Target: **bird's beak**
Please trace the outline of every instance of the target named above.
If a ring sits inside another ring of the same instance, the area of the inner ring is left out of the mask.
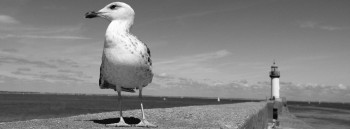
[[[99,16],[100,12],[90,11],[89,13],[88,11],[85,15],[85,18],[94,18]]]

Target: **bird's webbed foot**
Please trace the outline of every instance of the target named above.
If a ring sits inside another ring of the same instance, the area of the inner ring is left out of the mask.
[[[132,126],[126,123],[125,122],[123,118],[121,117],[119,122],[117,123],[106,124],[106,126],[111,127],[130,127]]]
[[[142,127],[155,128],[159,126],[153,124],[149,122],[145,119],[142,119],[144,120],[140,120],[142,121],[134,126],[138,127]]]

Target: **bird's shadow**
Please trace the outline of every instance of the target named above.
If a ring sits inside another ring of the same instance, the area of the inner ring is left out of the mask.
[[[120,118],[106,118],[108,119],[94,120],[89,120],[92,121],[95,123],[100,124],[107,124],[118,123],[120,120]],[[134,125],[139,123],[142,121],[138,118],[132,117],[123,117],[123,118],[125,122],[126,123],[132,125]]]

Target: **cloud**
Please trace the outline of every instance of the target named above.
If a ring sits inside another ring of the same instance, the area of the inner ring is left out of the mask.
[[[31,71],[31,69],[29,68],[18,68],[18,71]]]
[[[23,54],[19,53],[19,50],[18,49],[10,48],[3,48],[5,49],[0,49],[0,58],[5,56],[14,57],[19,57]],[[1,65],[1,61],[0,63]]]
[[[199,80],[188,78],[170,76],[170,75],[165,76],[165,77],[157,75],[154,79],[152,85],[151,83],[149,87],[152,92],[156,92],[162,95],[183,96],[217,97],[238,98],[248,98],[265,99],[265,97],[270,97],[271,87],[271,82],[267,81],[263,81],[255,83],[252,83],[247,80],[234,80],[230,82],[224,82],[207,79]],[[288,100],[295,100],[328,101],[349,101],[349,96],[346,95],[350,93],[350,86],[341,84],[337,85],[313,84],[299,84],[291,82],[280,82],[280,93],[281,97],[287,97]]]
[[[168,80],[168,79],[172,79],[175,78],[171,76],[166,73],[162,73],[160,74],[154,73],[154,78]]]
[[[192,58],[193,61],[201,62],[202,61],[207,61],[213,59],[221,58],[227,56],[231,54],[232,53],[227,50],[220,50],[215,52],[209,53],[207,53],[196,55],[192,57],[189,58]]]
[[[75,68],[76,63],[68,59],[59,59],[49,60],[49,62],[40,61],[34,60],[29,60],[19,57],[0,57],[0,64],[7,65],[4,67],[8,67],[9,68],[2,73],[6,75],[11,75],[12,73],[12,77],[31,79],[47,79],[47,81],[71,81],[90,82],[91,78],[93,78],[93,77],[86,74],[82,71],[72,70],[69,68]],[[42,69],[45,68],[47,69]]]
[[[39,68],[57,68],[57,66],[55,65],[50,64],[42,61],[38,61],[28,60],[23,58],[15,57],[9,57],[3,56],[1,57],[0,55],[0,64],[6,64],[4,63],[8,64],[23,65],[33,65]]]
[[[38,55],[23,53],[22,48],[12,50],[10,46],[8,49],[0,49],[0,65],[2,69],[0,70],[0,74],[17,78],[22,79],[29,79],[27,80],[39,79],[49,81],[61,82],[72,81],[78,82],[91,83],[98,82],[98,66],[93,66],[93,67],[89,65],[90,61],[83,61],[84,57],[90,57],[85,54],[77,57],[69,56],[73,54],[59,55],[65,53],[65,50],[59,49],[55,50],[58,52],[50,53],[56,49],[45,49],[49,51],[39,51]],[[36,48],[38,47],[32,47],[34,52],[38,52]],[[41,49],[44,49],[42,46]]]
[[[84,80],[80,79],[74,77],[68,76],[65,74],[48,74],[44,73],[46,74],[40,74],[38,77],[45,80],[48,79],[58,81],[69,81],[84,82],[82,81]]]
[[[83,72],[74,71],[70,70],[58,70],[58,73],[52,72],[41,72],[33,71],[29,68],[19,68],[15,71],[11,72],[13,74],[18,76],[16,77],[25,76],[26,76],[36,80],[44,80],[50,82],[65,82],[69,81],[80,82],[84,82],[84,80],[83,79],[87,77],[87,76],[83,74]]]
[[[79,63],[70,59],[51,59],[50,62],[52,62],[61,66],[67,66],[76,68],[80,67]]]
[[[230,6],[227,8],[220,8],[212,9],[206,8],[205,10],[201,10],[196,12],[186,12],[179,15],[167,17],[161,17],[153,18],[152,20],[144,22],[138,25],[144,25],[157,23],[161,22],[174,21],[182,21],[191,18],[196,18],[200,17],[209,16],[217,14],[223,13],[240,10],[253,7],[259,4],[260,3],[254,3],[252,4],[244,5],[240,5],[233,7],[234,6]]]
[[[174,75],[184,77],[193,77],[197,76],[199,78],[208,78],[203,76],[206,76],[204,75],[218,74],[220,73],[217,68],[215,68],[217,63],[214,63],[221,59],[227,57],[232,54],[231,53],[231,52],[227,50],[219,50],[219,51],[204,53],[186,56],[177,57],[169,59],[163,60],[159,60],[154,61],[154,68],[155,72],[160,73],[167,73],[171,75]]]
[[[12,74],[17,75],[31,76],[35,76],[34,75],[36,76],[36,74],[29,73],[25,71],[18,70],[16,71],[11,72]]]
[[[349,27],[342,27],[330,25],[320,24],[322,23],[311,21],[304,21],[302,22],[298,22],[299,27],[302,28],[316,29],[330,31],[335,31],[340,30],[349,29]]]
[[[49,79],[29,79],[19,78],[3,75],[0,74],[0,91],[14,91],[35,92],[43,92],[64,93],[94,93],[94,94],[98,93],[99,94],[103,93],[105,94],[109,92],[106,90],[98,90],[98,86],[97,84],[87,83],[82,82],[73,78],[62,77],[58,76],[50,77],[51,78],[56,78],[56,80],[63,80],[65,81],[52,81]],[[71,78],[71,81],[66,81],[66,80],[70,80]],[[42,77],[45,78],[47,77]]]
[[[57,71],[63,73],[68,73],[81,74],[84,72],[80,71],[76,71],[65,69],[64,70],[61,69]]]
[[[14,18],[10,16],[6,15],[0,15],[0,23],[7,24],[19,24],[20,22]]]
[[[78,36],[74,36],[58,35],[51,36],[41,35],[19,35],[7,34],[9,35],[1,36],[0,35],[0,39],[15,38],[20,38],[35,39],[59,39],[74,40],[83,40],[90,39],[90,38]]]
[[[341,84],[337,85],[314,84],[310,83],[311,84],[298,84],[290,82],[281,82],[280,86],[281,90],[281,95],[288,97],[291,99],[298,100],[309,100],[316,101],[320,100],[325,101],[348,101],[346,100],[350,98],[345,97],[346,94],[350,92],[349,86]]]
[[[156,18],[146,22],[144,22],[140,24],[137,25],[139,26],[151,24],[162,22],[168,21],[183,20],[189,18],[205,16],[211,14],[221,12],[228,11],[230,10],[208,10],[210,11],[205,11],[192,13],[188,13],[181,15],[169,17]]]
[[[209,97],[215,97],[238,98],[265,98],[269,91],[268,87],[261,86],[256,84],[251,84],[246,80],[239,80],[226,83],[224,82],[207,79],[202,80],[198,80],[189,78],[179,77],[170,76],[168,75],[165,80],[164,77],[155,76],[152,83],[147,89],[152,91],[161,95],[180,96],[186,96]]]
[[[38,40],[45,39],[52,39],[73,40],[83,40],[92,39],[88,37],[81,36],[81,35],[83,28],[83,24],[72,25],[52,26],[34,26],[25,24],[20,22],[16,20],[18,22],[12,21],[12,24],[9,24],[11,20],[8,20],[8,24],[0,24],[0,39],[18,39],[16,38],[25,39],[40,39]],[[7,21],[5,19],[9,19],[11,18],[7,18],[5,16],[3,21],[3,22]],[[2,23],[1,20],[1,16],[3,15],[0,15],[0,23]],[[16,23],[18,24],[13,24]]]
[[[349,87],[342,84],[339,84],[337,88],[339,88],[341,90],[347,90],[348,88]]]
[[[16,49],[10,48],[8,49],[3,49],[0,51],[11,53],[17,53],[19,51]]]
[[[221,58],[227,56],[231,54],[232,53],[227,50],[218,50],[220,51],[205,53],[194,55],[179,57],[178,58],[164,61],[156,62],[154,63],[161,64],[168,64],[177,63],[181,64],[188,63],[198,63],[211,60],[214,59]]]
[[[82,71],[78,71],[66,69],[61,69],[56,72],[62,73],[68,76],[72,76],[86,79],[90,79],[93,77],[88,75],[87,75]]]

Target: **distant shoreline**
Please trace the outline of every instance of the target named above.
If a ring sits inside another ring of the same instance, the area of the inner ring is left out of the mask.
[[[85,93],[63,93],[45,92],[34,92],[16,91],[0,91],[0,94],[40,94],[57,95],[78,95],[95,96],[116,96],[116,94],[103,94]],[[217,97],[209,97],[191,96],[158,96],[148,95],[144,95],[142,96],[153,97],[158,97],[175,98],[186,98],[203,99],[213,99],[217,100]],[[234,98],[220,97],[220,99],[230,99],[239,100],[256,101],[262,101],[266,99],[247,98]],[[125,96],[138,96],[138,94],[133,95],[127,94],[122,95]]]

